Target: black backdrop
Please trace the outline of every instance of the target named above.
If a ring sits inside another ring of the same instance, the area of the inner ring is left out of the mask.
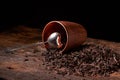
[[[29,7],[14,7],[16,6],[11,7],[7,6],[9,7],[2,7],[0,10],[0,29],[1,31],[6,30],[17,25],[26,25],[30,27],[35,27],[43,29],[43,28],[45,25],[47,23],[52,20],[64,20],[76,22],[81,24],[87,29],[88,33],[88,37],[98,38],[99,39],[103,39],[107,40],[116,41],[120,42],[120,33],[119,29],[118,29],[120,25],[119,18],[119,10],[114,7],[90,7],[82,8],[78,7],[74,8],[49,8],[33,7],[27,6]]]

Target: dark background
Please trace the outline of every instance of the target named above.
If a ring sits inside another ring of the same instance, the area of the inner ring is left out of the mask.
[[[96,6],[98,5],[94,6],[88,5],[86,8],[85,6],[81,7],[80,6],[76,7],[67,7],[55,8],[57,7],[49,8],[43,8],[39,6],[35,6],[35,3],[33,6],[29,5],[24,5],[24,6],[20,4],[21,5],[16,4],[16,5],[12,6],[14,5],[1,6],[0,11],[0,31],[2,31],[6,30],[10,28],[16,27],[18,25],[24,25],[26,26],[39,28],[43,29],[46,23],[53,20],[64,20],[76,22],[81,24],[85,27],[88,32],[88,37],[96,38],[99,39],[103,39],[113,41],[120,42],[120,38],[119,38],[120,33],[119,29],[118,29],[120,25],[119,18],[120,20],[119,13],[119,7],[117,6],[109,5],[104,5]]]

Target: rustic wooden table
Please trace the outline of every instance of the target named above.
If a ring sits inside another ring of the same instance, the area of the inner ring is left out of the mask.
[[[3,49],[10,47],[8,48],[12,48],[27,44],[33,43],[39,41],[41,41],[41,31],[43,31],[38,29],[28,28],[23,26],[19,26],[19,27],[12,29],[8,31],[2,32],[0,34],[0,69],[0,79],[3,80],[102,80],[120,80],[120,68],[118,72],[111,73],[109,77],[89,77],[83,77],[72,75],[65,75],[65,76],[57,74],[58,73],[54,71],[54,72],[51,71],[46,69],[46,66],[43,61],[44,60],[44,56],[43,58],[42,53],[46,52],[46,49],[40,46],[36,47],[26,48],[28,49],[22,49],[15,52],[13,54],[9,53],[4,53]],[[109,47],[115,51],[119,54],[120,54],[120,43],[112,42],[104,40],[88,38],[85,43],[94,44],[98,45],[96,44],[104,45]]]

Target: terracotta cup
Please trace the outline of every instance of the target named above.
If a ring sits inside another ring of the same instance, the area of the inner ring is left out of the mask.
[[[47,41],[47,40],[51,33],[55,32],[59,32],[61,35],[61,42],[63,43],[63,47],[59,49],[63,52],[65,52],[74,48],[76,48],[80,46],[84,41],[85,43],[85,41],[87,37],[87,32],[85,28],[81,25],[77,23],[68,21],[50,21],[50,22],[46,24],[43,30],[42,35],[42,40],[43,42]]]

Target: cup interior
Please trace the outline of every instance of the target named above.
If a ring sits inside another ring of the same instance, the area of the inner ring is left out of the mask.
[[[65,46],[67,41],[67,33],[64,27],[65,26],[58,22],[49,22],[45,27],[42,34],[42,41],[46,42],[48,38],[53,32],[57,32],[61,34],[61,41],[63,45],[61,49],[60,47],[60,50],[64,49]]]

